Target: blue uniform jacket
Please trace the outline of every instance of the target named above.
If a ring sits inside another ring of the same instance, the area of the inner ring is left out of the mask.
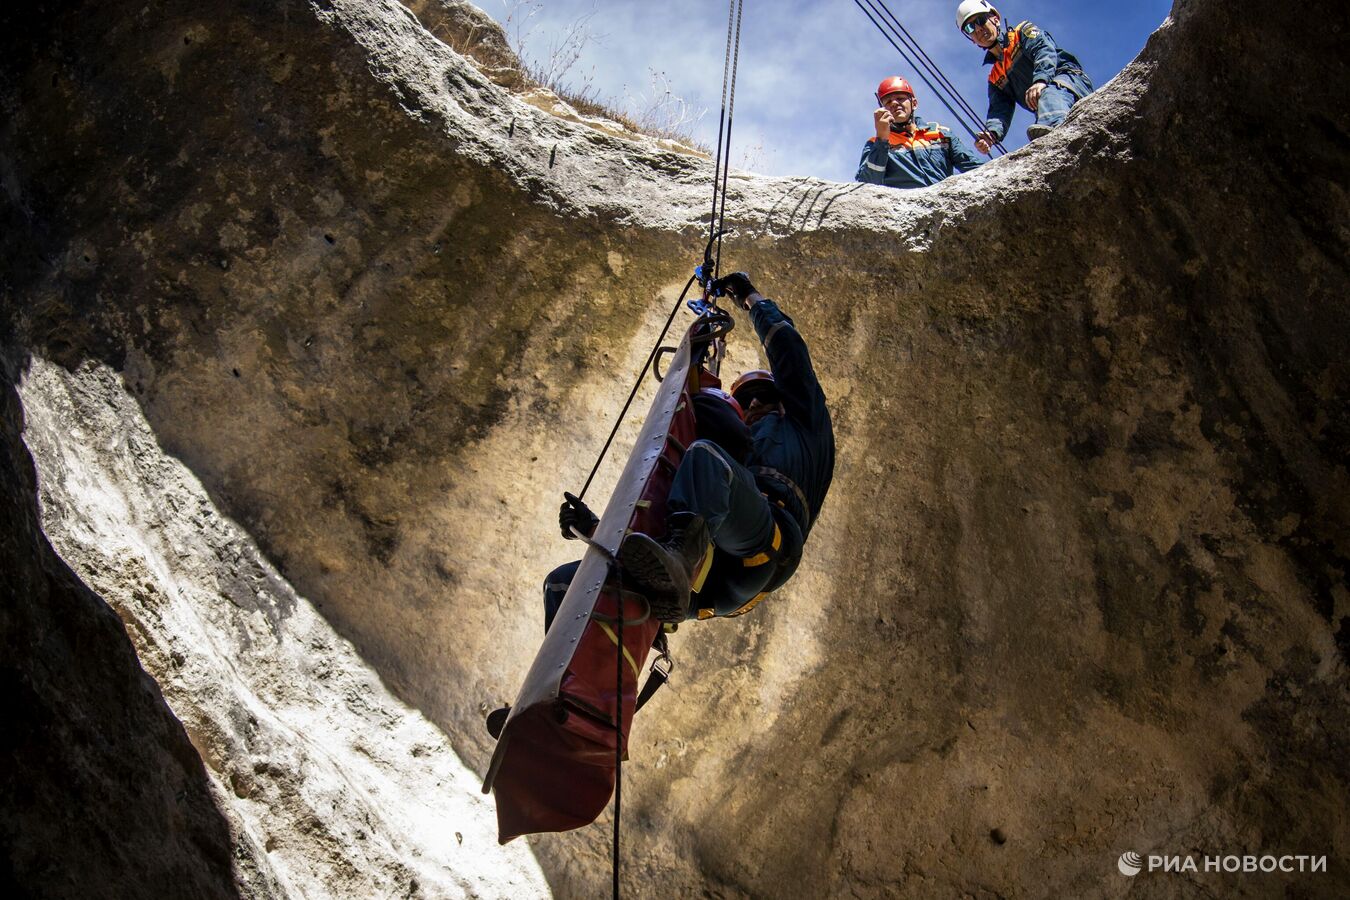
[[[937,124],[930,124],[915,115],[916,132],[891,130],[889,146],[877,142],[875,136],[867,141],[855,177],[856,181],[898,188],[915,188],[936,184],[958,171],[964,172],[981,165],[984,161],[971,152],[948,128]]]
[[[791,321],[773,301],[766,299],[754,305],[749,314],[767,355],[784,411],[770,414],[756,422],[751,429],[754,445],[749,466],[761,491],[776,505],[790,513],[805,540],[817,517],[832,480],[835,457],[834,434],[825,396],[814,372],[807,346]]]
[[[1025,93],[1036,82],[1060,84],[1081,100],[1092,88],[1076,57],[1057,46],[1050,34],[1025,20],[999,37],[999,44],[1004,48],[1002,58],[987,50],[984,60],[985,64],[993,64],[988,80],[988,112],[984,128],[1000,140],[1007,134],[1017,105],[1029,109],[1024,102]]]

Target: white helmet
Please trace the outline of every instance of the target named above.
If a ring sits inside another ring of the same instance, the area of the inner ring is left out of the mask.
[[[963,0],[958,7],[956,14],[956,24],[959,29],[963,27],[968,19],[976,15],[985,13],[998,15],[997,9],[986,0]]]

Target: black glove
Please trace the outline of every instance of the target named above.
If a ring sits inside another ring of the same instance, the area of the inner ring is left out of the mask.
[[[714,296],[730,295],[738,304],[744,306],[746,298],[756,291],[747,274],[743,272],[736,272],[715,280],[711,285],[711,289]]]
[[[564,492],[565,500],[559,509],[559,525],[563,537],[567,539],[576,539],[571,529],[574,527],[585,536],[590,537],[599,523],[598,519],[583,501],[568,492]]]

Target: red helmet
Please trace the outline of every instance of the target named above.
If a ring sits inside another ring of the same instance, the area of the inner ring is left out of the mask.
[[[772,373],[767,370],[751,370],[741,375],[732,385],[731,394],[741,405],[748,408],[754,398],[767,399],[772,398],[776,399],[776,387]]]
[[[904,93],[915,98],[915,93],[907,80],[899,76],[891,76],[881,81],[877,89],[876,97],[879,104],[886,95],[893,93]]]
[[[744,411],[741,405],[733,395],[724,390],[719,387],[706,386],[700,388],[698,392],[701,395],[705,395],[715,397],[722,400],[729,405],[739,418],[744,418]]]

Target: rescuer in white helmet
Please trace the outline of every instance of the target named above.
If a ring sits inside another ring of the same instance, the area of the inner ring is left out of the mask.
[[[986,0],[963,0],[956,11],[956,24],[967,38],[986,51],[984,62],[992,65],[988,81],[989,106],[984,131],[977,139],[976,148],[985,154],[1008,133],[1017,104],[1036,114],[1036,122],[1027,128],[1028,138],[1034,140],[1046,134],[1063,122],[1071,106],[1093,91],[1093,84],[1076,57],[1056,45],[1049,33],[1026,21],[1004,31],[998,10]]]

